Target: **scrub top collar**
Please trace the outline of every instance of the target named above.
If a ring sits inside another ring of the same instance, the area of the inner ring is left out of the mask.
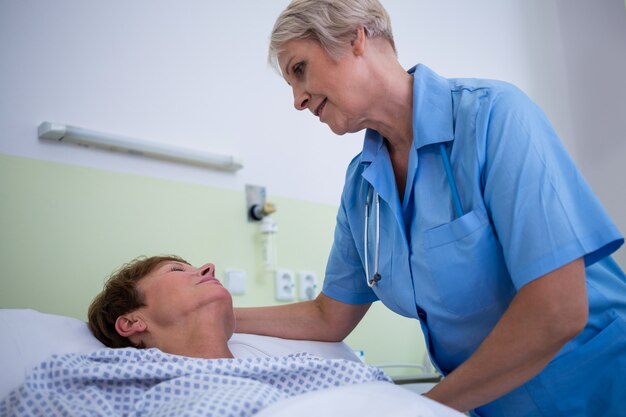
[[[413,75],[413,143],[416,150],[424,146],[436,143],[446,142],[454,140],[452,95],[448,80],[438,75],[423,64],[419,64],[409,69],[408,73]],[[384,144],[384,139],[381,134],[374,130],[366,129],[361,161],[363,163],[372,163]]]

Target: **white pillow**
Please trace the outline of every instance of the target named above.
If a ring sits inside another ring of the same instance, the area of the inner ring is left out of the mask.
[[[0,400],[23,382],[26,376],[33,368],[53,354],[78,353],[88,353],[106,347],[92,335],[84,321],[69,317],[42,313],[31,309],[0,309],[0,364]],[[257,357],[278,356],[301,352],[306,352],[328,358],[359,360],[345,343],[332,343],[282,339],[273,337],[245,334],[234,334],[229,343],[229,347],[235,357]]]
[[[0,398],[3,398],[23,382],[27,374],[37,365],[52,354],[77,353],[88,353],[104,347],[90,332],[85,322],[69,317],[41,313],[35,310],[21,309],[0,309],[0,334],[3,341],[0,346]]]
[[[235,357],[239,358],[256,357],[282,356],[295,353],[306,352],[326,358],[335,359],[346,359],[356,361],[361,361],[345,342],[320,342],[316,341],[284,339],[274,337],[235,333],[228,343],[229,348]]]

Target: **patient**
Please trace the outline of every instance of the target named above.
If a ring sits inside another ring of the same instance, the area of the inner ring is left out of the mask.
[[[214,276],[215,265],[208,263],[197,269],[178,256],[139,257],[123,266],[109,277],[102,292],[92,301],[88,313],[88,324],[93,334],[106,346],[117,348],[121,347],[156,348],[166,353],[199,358],[233,358],[227,344],[234,331],[235,321],[231,295]]]
[[[231,295],[214,276],[215,268],[212,263],[196,268],[177,256],[140,257],[123,266],[109,277],[102,292],[91,303],[88,314],[90,330],[102,343],[113,348],[133,347],[157,349],[100,349],[87,354],[73,353],[51,357],[34,369],[21,386],[0,402],[0,416],[15,417],[23,416],[46,417],[53,415],[90,415],[137,414],[156,416],[191,415],[230,417],[251,417],[263,409],[266,415],[303,415],[324,399],[332,415],[339,415],[338,410],[347,410],[346,389],[335,394],[332,388],[354,385],[353,401],[358,410],[367,410],[362,406],[362,398],[386,391],[389,401],[400,399],[414,411],[401,415],[419,415],[419,411],[434,409],[429,415],[453,415],[428,399],[415,395],[408,399],[409,392],[401,388],[394,391],[389,377],[380,369],[355,361],[343,359],[329,359],[302,352],[283,356],[234,358],[227,344],[234,331],[235,322]],[[319,390],[319,395],[294,399],[286,409],[294,412],[284,413],[281,401]],[[384,382],[370,387],[366,382]]]

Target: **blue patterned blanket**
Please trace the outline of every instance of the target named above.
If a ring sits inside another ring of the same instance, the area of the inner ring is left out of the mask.
[[[325,388],[374,381],[391,381],[381,370],[352,361],[325,359],[305,353],[273,358],[219,359],[199,359],[166,354],[156,349],[140,350],[128,348],[124,349],[103,349],[88,355],[71,354],[53,357],[39,365],[27,378],[24,384],[0,402],[0,416],[40,417],[71,416],[153,416],[157,417],[176,416],[205,416],[248,417],[275,402],[296,395]]]

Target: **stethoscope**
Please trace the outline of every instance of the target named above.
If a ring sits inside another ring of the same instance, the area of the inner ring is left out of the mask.
[[[380,232],[380,200],[379,193],[375,191],[370,185],[365,206],[365,212],[364,216],[365,220],[364,233],[364,247],[365,269],[366,281],[369,288],[373,287],[382,277],[378,270],[379,262]],[[440,143],[440,148],[443,164],[452,196],[452,200],[455,212],[456,218],[460,218],[464,214],[460,200],[458,191],[452,170],[448,154],[444,143]],[[368,231],[370,206],[373,196],[376,208],[376,228],[375,241],[374,274],[370,280],[368,256]]]

